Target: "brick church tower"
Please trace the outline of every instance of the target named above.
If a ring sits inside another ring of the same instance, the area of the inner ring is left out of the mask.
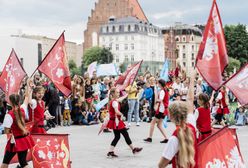
[[[99,44],[99,30],[101,25],[108,23],[110,17],[121,18],[129,16],[132,16],[136,17],[141,20],[148,22],[148,20],[143,11],[138,1],[139,0],[97,0],[99,1],[95,3],[95,9],[91,10],[91,15],[88,19],[87,28],[84,32],[84,40],[83,47],[84,51],[89,48],[95,46]]]

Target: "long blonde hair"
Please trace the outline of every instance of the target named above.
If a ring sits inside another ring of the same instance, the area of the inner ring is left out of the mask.
[[[195,156],[194,140],[192,131],[188,126],[187,128],[186,124],[188,109],[187,105],[185,102],[177,101],[175,102],[173,102],[169,107],[170,116],[175,123],[177,127],[177,131],[178,131],[177,137],[179,141],[179,149],[177,162],[179,166],[179,167],[186,168],[190,167],[195,165],[194,155]]]

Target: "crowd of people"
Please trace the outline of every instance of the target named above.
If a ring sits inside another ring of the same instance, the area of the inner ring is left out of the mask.
[[[72,94],[68,97],[64,96],[53,84],[49,79],[36,74],[33,79],[25,79],[22,84],[19,94],[9,97],[10,104],[6,103],[6,98],[3,92],[1,93],[0,104],[0,130],[4,133],[4,128],[9,128],[14,119],[17,120],[16,127],[23,128],[17,134],[22,134],[28,141],[28,145],[24,146],[26,152],[34,144],[29,138],[29,133],[23,127],[23,121],[34,121],[34,125],[30,133],[45,133],[49,128],[60,126],[81,125],[90,125],[103,123],[107,118],[108,122],[104,132],[113,132],[115,137],[111,144],[110,149],[107,155],[113,157],[119,157],[114,153],[114,149],[122,134],[134,154],[140,152],[143,148],[134,147],[126,129],[132,129],[133,124],[139,127],[141,122],[146,122],[150,123],[150,127],[148,137],[143,141],[151,143],[154,130],[156,124],[163,137],[161,143],[170,143],[164,151],[159,166],[164,168],[172,159],[174,164],[177,164],[184,168],[187,164],[195,165],[195,144],[200,141],[211,135],[212,126],[216,124],[220,124],[224,126],[228,123],[230,114],[234,114],[236,125],[246,125],[248,116],[247,107],[239,106],[235,109],[230,109],[230,104],[237,102],[233,94],[223,85],[217,93],[192,70],[190,77],[186,77],[186,73],[171,74],[168,81],[159,78],[159,76],[154,76],[148,72],[138,76],[136,80],[124,90],[120,91],[114,86],[115,82],[118,77],[97,77],[95,72],[91,77],[86,72],[83,76],[75,75],[72,79]],[[176,129],[171,138],[166,134],[166,130],[163,123],[168,120],[176,124]],[[110,102],[100,109],[96,109],[96,104],[108,97]],[[7,165],[17,150],[6,154],[3,163]],[[27,164],[22,158],[21,166],[25,167]],[[177,160],[173,159],[176,154],[182,159]],[[185,151],[188,151],[188,157],[185,157]],[[20,157],[24,157],[27,153],[22,153]],[[24,115],[24,120],[22,120],[22,112]],[[19,115],[15,115],[17,110]],[[186,140],[189,144],[185,145]],[[19,110],[21,108],[23,112]]]

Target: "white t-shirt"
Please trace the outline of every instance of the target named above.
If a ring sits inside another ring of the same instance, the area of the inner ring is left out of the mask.
[[[181,83],[177,84],[176,81],[175,83],[173,83],[172,87],[175,91],[176,88],[180,93],[181,89]]]
[[[173,160],[172,159],[176,154],[179,150],[179,141],[177,137],[176,136],[172,136],[168,139],[168,143],[167,143],[165,148],[164,149],[163,154],[162,152],[162,157],[163,157],[169,160]]]
[[[159,108],[159,112],[164,113],[165,107],[164,106],[163,99],[164,101],[165,91],[163,90],[161,90],[159,94],[159,100],[161,100],[160,107]]]
[[[13,120],[10,114],[7,113],[5,116],[2,126],[2,127],[7,128],[11,128],[12,123],[13,125]]]
[[[196,119],[194,114],[193,113],[189,113],[187,116],[187,123],[192,125],[192,127],[193,125],[196,130]]]
[[[223,97],[221,92],[219,92],[217,98],[216,99],[217,101],[222,99],[222,97]]]
[[[113,101],[112,106],[114,109],[117,108],[118,108],[118,102],[117,101]]]
[[[33,99],[31,101],[30,107],[34,110],[37,106],[37,100]]]
[[[19,107],[22,108],[24,110],[25,116],[25,120],[29,120],[29,116],[28,107],[27,108],[26,104],[23,104]]]

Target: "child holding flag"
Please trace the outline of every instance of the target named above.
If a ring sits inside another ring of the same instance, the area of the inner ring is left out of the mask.
[[[128,96],[126,95],[122,97],[118,97],[120,96],[120,92],[117,88],[113,87],[110,91],[109,95],[109,99],[110,101],[108,106],[109,110],[109,116],[110,118],[106,128],[113,129],[114,135],[115,136],[111,144],[110,149],[107,155],[109,157],[119,157],[114,152],[115,147],[117,144],[120,138],[120,134],[122,134],[124,137],[127,144],[130,148],[132,150],[133,154],[135,154],[139,153],[142,149],[142,148],[133,147],[132,142],[130,138],[125,125],[122,119],[123,114],[120,111],[120,104],[118,104]]]
[[[12,108],[5,116],[4,122],[3,125],[5,129],[5,133],[7,134],[12,133],[11,137],[8,141],[6,146],[6,150],[1,168],[8,168],[8,166],[10,162],[17,152],[19,162],[21,166],[21,167],[25,168],[29,167],[26,160],[28,149],[30,149],[34,146],[34,142],[28,131],[25,127],[25,115],[24,111],[20,106],[20,96],[15,94],[11,94],[9,98],[10,104]]]

